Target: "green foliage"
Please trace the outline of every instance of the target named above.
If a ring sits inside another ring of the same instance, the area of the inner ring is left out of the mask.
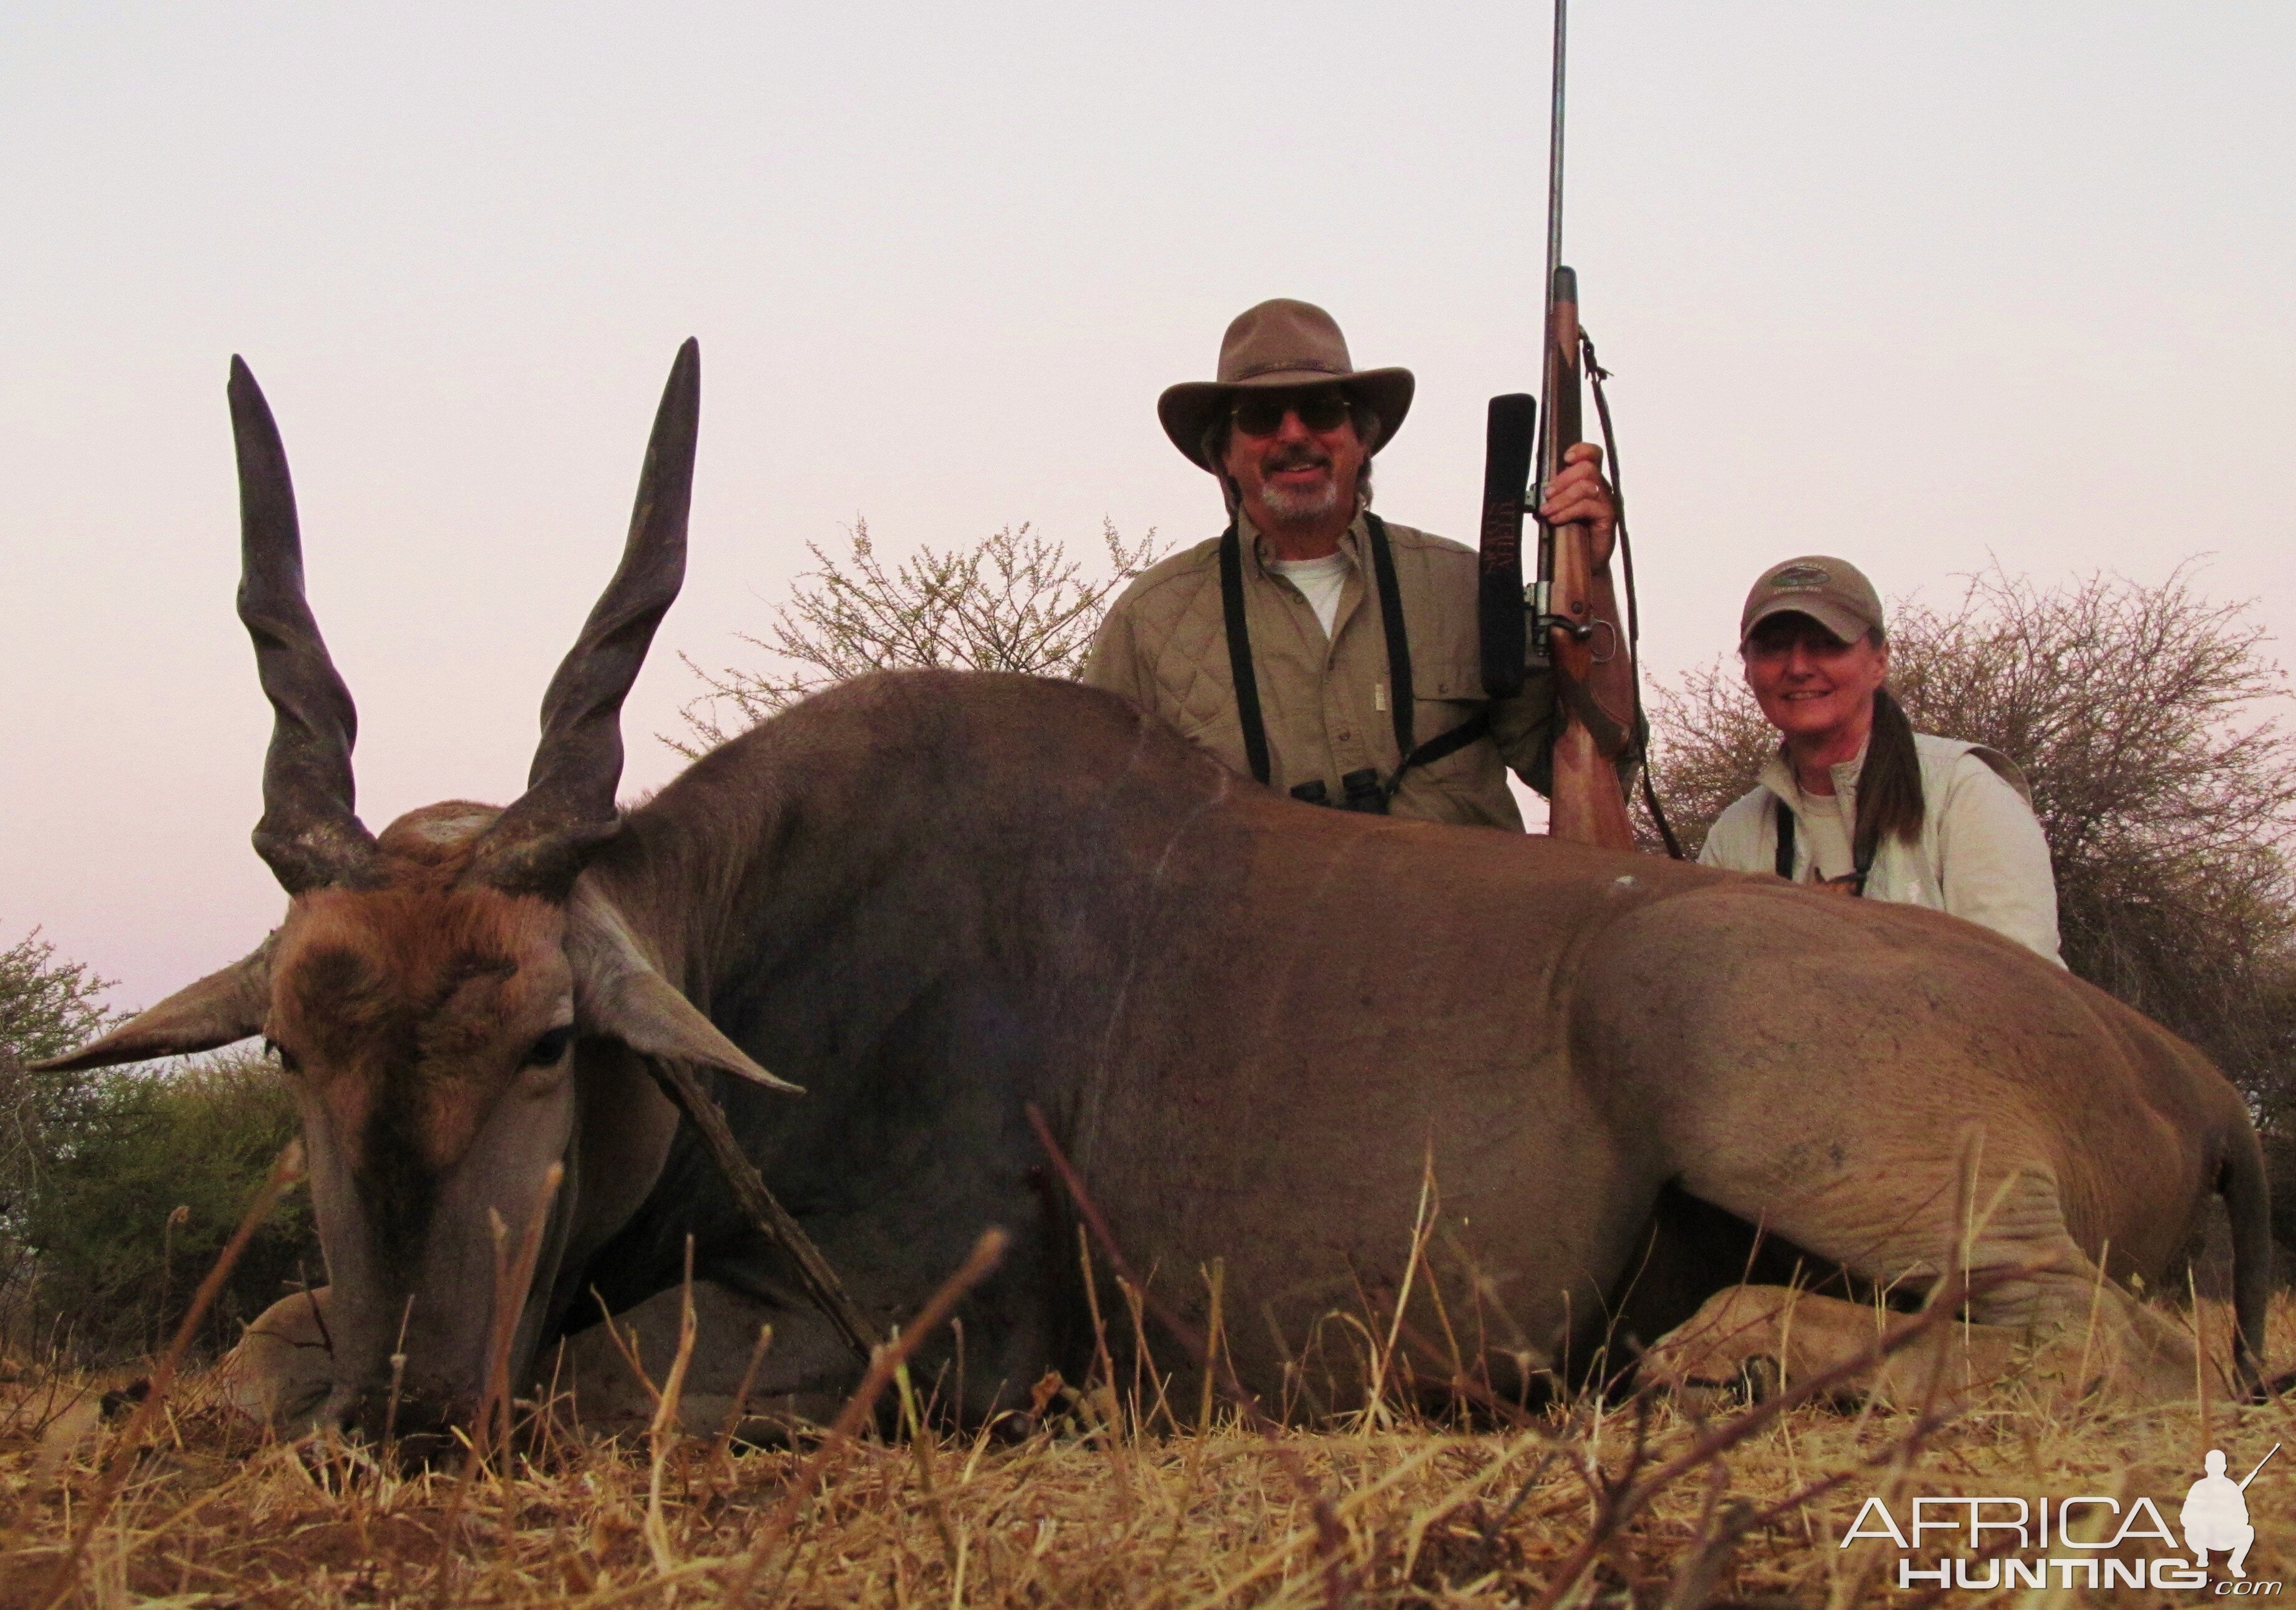
[[[36,931],[0,954],[0,1342],[45,1350],[53,1343],[89,1363],[139,1355],[171,1337],[196,1290],[297,1121],[289,1093],[272,1063],[254,1056],[216,1057],[179,1068],[152,1064],[80,1072],[31,1072],[25,1064],[68,1052],[119,1020],[101,1003],[109,984],[81,964],[61,959]],[[203,1343],[218,1350],[302,1272],[324,1278],[307,1197],[292,1194],[274,1211],[236,1267],[203,1327]]]
[[[100,1001],[110,982],[94,975],[85,965],[60,960],[36,929],[0,954],[0,1339],[19,1331],[27,1311],[37,1273],[26,1231],[54,1149],[54,1135],[85,1114],[92,1099],[91,1077],[84,1074],[32,1074],[24,1064],[63,1053],[103,1031],[113,1021]]]
[[[93,1080],[87,1099],[54,1136],[56,1148],[24,1229],[39,1272],[32,1309],[42,1335],[52,1335],[85,1359],[116,1359],[165,1344],[281,1149],[297,1133],[298,1119],[283,1080],[270,1059],[245,1054],[167,1072],[150,1067],[110,1071]],[[307,1194],[297,1192],[277,1204],[240,1260],[201,1328],[201,1343],[217,1351],[234,1342],[242,1326],[307,1276],[314,1285],[324,1279]]]
[[[55,959],[53,945],[40,939],[37,929],[0,955],[0,1064],[29,1063],[60,1055],[100,1032],[112,1021],[99,1001],[111,982],[94,976],[85,965]]]

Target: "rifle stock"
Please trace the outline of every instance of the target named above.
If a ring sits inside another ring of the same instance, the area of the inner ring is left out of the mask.
[[[1634,665],[1607,571],[1597,573],[1591,562],[1589,534],[1582,524],[1551,526],[1540,522],[1540,571],[1546,613],[1540,623],[1555,677],[1557,703],[1549,835],[1622,850],[1636,849],[1617,760],[1632,738],[1611,711],[1620,707],[1615,690],[1626,688],[1625,710],[1632,711]],[[1566,452],[1581,440],[1581,383],[1578,297],[1574,270],[1558,267],[1553,283],[1545,367],[1546,415],[1539,467],[1541,492],[1562,471]]]

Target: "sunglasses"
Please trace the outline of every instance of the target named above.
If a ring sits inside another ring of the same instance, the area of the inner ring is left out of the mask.
[[[1334,386],[1323,386],[1302,390],[1248,393],[1236,398],[1231,409],[1233,427],[1250,437],[1268,437],[1279,431],[1287,414],[1296,415],[1303,427],[1316,433],[1333,430],[1351,416],[1351,399],[1343,389]]]
[[[1843,641],[1814,618],[1796,612],[1782,612],[1761,621],[1742,645],[1741,654],[1749,658],[1784,658],[1797,645],[1805,646],[1813,656],[1827,656],[1846,652],[1854,645]]]

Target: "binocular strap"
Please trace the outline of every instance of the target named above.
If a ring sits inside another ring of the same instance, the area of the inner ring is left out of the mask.
[[[1381,786],[1382,804],[1394,796],[1406,772],[1451,755],[1486,735],[1490,725],[1487,708],[1424,744],[1415,744],[1414,685],[1407,634],[1391,548],[1382,519],[1365,513],[1390,672],[1390,703],[1400,765]],[[1272,780],[1271,759],[1250,647],[1245,606],[1240,533],[1233,522],[1221,538],[1219,563],[1227,646],[1248,765],[1255,779],[1265,786]]]
[[[1784,799],[1776,799],[1776,848],[1774,865],[1776,875],[1789,882],[1794,882],[1797,837],[1797,818]],[[1864,896],[1874,853],[1869,847],[1857,853],[1854,869],[1846,880],[1830,880],[1843,887],[1854,897]]]

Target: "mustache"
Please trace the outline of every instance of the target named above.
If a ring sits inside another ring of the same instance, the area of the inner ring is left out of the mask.
[[[1330,468],[1330,457],[1306,445],[1296,445],[1275,449],[1263,457],[1261,467],[1264,473],[1275,473],[1294,469],[1308,468]]]

